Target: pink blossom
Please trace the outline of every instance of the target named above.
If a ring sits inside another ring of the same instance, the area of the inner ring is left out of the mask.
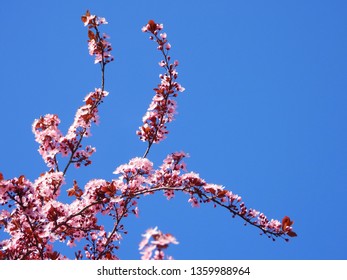
[[[72,159],[75,164],[76,168],[79,168],[81,165],[82,164],[86,166],[91,164],[91,160],[89,158],[96,150],[94,147],[88,146],[84,149],[86,150],[80,150],[76,151]]]
[[[61,187],[65,182],[64,174],[61,172],[46,172],[46,173],[40,176],[34,183],[34,188],[37,196],[39,196],[44,199],[46,200],[51,199],[55,199],[60,193],[60,189]]]
[[[191,203],[192,207],[200,207],[200,205],[197,199],[197,198],[194,197],[190,197],[188,201],[189,202]]]
[[[128,164],[124,164],[119,166],[113,173],[116,174],[124,174],[129,173],[129,172],[134,174],[137,173],[146,174],[150,174],[153,168],[153,163],[147,159],[145,158],[141,158],[137,157],[132,159],[131,159]]]
[[[142,255],[141,259],[144,260],[151,260],[149,259],[161,260],[165,258],[164,249],[167,249],[170,244],[178,244],[178,243],[175,237],[168,233],[164,235],[156,226],[153,230],[153,228],[148,229],[145,234],[141,235],[145,238],[140,242],[139,247],[140,252]],[[152,258],[152,256],[154,252],[154,256]],[[167,257],[170,258],[172,257]]]
[[[155,235],[155,240],[151,242],[158,247],[156,248],[167,248],[169,244],[178,244],[178,243],[175,237],[170,234],[162,234],[160,233],[157,238]]]
[[[275,232],[279,233],[281,230],[281,226],[282,226],[281,222],[277,220],[271,219],[268,225],[268,228],[274,231]]]
[[[101,179],[92,179],[94,180],[90,180],[85,186],[82,198],[86,201],[84,202],[87,204],[94,202],[98,199],[101,188],[107,185],[107,183],[105,180]]]
[[[174,190],[166,190],[165,189],[164,194],[169,201],[171,199],[174,198],[175,195]]]
[[[185,90],[185,88],[181,86],[181,85],[177,83],[176,86],[177,90],[181,92],[184,92]]]
[[[199,186],[203,186],[206,184],[204,180],[200,178],[199,174],[192,172],[188,172],[190,173],[186,173],[181,176],[181,180],[182,180],[184,186],[187,188]]]
[[[38,150],[48,167],[54,167],[56,164],[55,157],[59,152],[59,142],[62,136],[62,134],[58,128],[60,121],[57,115],[47,114],[45,116],[35,120],[32,126],[32,130],[35,135],[35,139],[40,145]]]
[[[98,17],[97,20],[98,18],[97,23],[99,25],[104,24],[108,24],[108,23],[104,17]]]
[[[87,25],[92,23],[92,21],[97,17],[94,15],[89,15],[87,16],[86,17],[86,18],[84,22],[84,26],[88,26]]]
[[[141,241],[139,246],[139,250],[142,250],[148,243],[151,237],[155,235],[159,234],[158,227],[154,227],[156,228],[150,228],[143,234],[141,235],[144,237],[142,241]]]
[[[146,246],[146,248],[139,253],[143,255],[142,256],[141,259],[144,260],[150,260],[154,250],[156,249],[156,246],[154,245],[149,245],[151,246]]]
[[[71,249],[71,247],[75,247],[76,245],[74,241],[74,239],[70,239],[69,241],[68,239],[67,246],[69,246]]]
[[[92,27],[96,27],[103,24],[108,24],[108,23],[104,17],[99,17],[90,14],[89,10],[87,10],[85,16],[84,14],[81,18],[82,22],[84,22],[84,26],[89,26],[90,28]]]
[[[219,185],[213,184],[206,184],[204,187],[205,191],[208,192],[212,193],[213,194],[217,194],[223,190],[224,188],[224,187]]]
[[[163,60],[159,62],[159,66],[162,67],[166,66],[166,62]]]
[[[248,212],[248,216],[252,217],[253,218],[257,217],[260,213],[260,212],[253,209],[249,209]]]
[[[182,160],[187,157],[190,155],[182,151],[180,152],[175,152],[168,155],[167,156],[164,160],[163,162],[171,168],[175,170],[179,170],[181,169],[186,170],[186,166],[185,164]]]

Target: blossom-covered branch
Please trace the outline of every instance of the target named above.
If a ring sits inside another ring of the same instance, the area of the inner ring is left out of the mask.
[[[121,186],[119,194],[115,187],[112,193],[107,192],[121,200],[124,197],[138,197],[142,195],[154,194],[155,192],[162,191],[168,200],[175,197],[175,192],[181,192],[186,193],[189,197],[188,201],[194,207],[199,207],[201,203],[211,203],[215,206],[221,206],[231,212],[233,217],[238,216],[248,223],[258,228],[266,235],[276,237],[283,237],[287,240],[286,236],[292,237],[296,236],[292,229],[293,222],[287,216],[283,218],[282,223],[278,220],[273,219],[269,220],[264,213],[247,207],[240,196],[230,191],[219,185],[207,183],[196,173],[187,171],[185,162],[182,160],[188,155],[183,152],[177,152],[168,155],[159,169],[153,171],[153,163],[147,159],[139,158],[132,159],[128,164],[119,166],[114,173],[121,174],[120,179],[116,185],[120,186],[124,183],[131,184],[132,188]]]
[[[161,82],[154,90],[155,94],[142,120],[143,124],[137,132],[141,140],[147,142],[148,145],[143,157],[146,157],[153,143],[158,143],[164,139],[168,133],[167,124],[173,120],[175,115],[177,106],[174,98],[178,96],[178,92],[182,92],[185,90],[176,80],[178,76],[176,69],[179,63],[176,59],[172,64],[171,59],[169,55],[169,51],[172,45],[168,42],[166,33],[157,34],[163,29],[163,24],[158,24],[151,20],[142,29],[143,32],[151,33],[150,40],[155,40],[158,45],[157,49],[162,53],[163,59],[158,64],[167,71],[163,74],[159,75]]]
[[[62,186],[65,182],[64,177],[70,165],[73,164],[77,167],[91,164],[90,156],[95,152],[95,148],[87,145],[83,150],[81,142],[83,138],[91,136],[90,131],[92,123],[99,123],[98,108],[108,94],[104,89],[105,65],[114,60],[110,53],[112,49],[111,45],[107,40],[108,36],[100,33],[99,26],[107,23],[106,19],[91,15],[88,10],[81,18],[84,24],[88,29],[88,42],[89,54],[95,57],[94,62],[101,65],[101,88],[97,88],[85,97],[84,104],[77,110],[74,121],[64,136],[58,127],[60,121],[57,115],[47,114],[34,121],[32,128],[36,141],[40,144],[39,152],[49,168],[48,172],[42,174],[35,182],[31,182],[23,176],[6,181],[1,173],[0,198],[0,204],[8,207],[0,212],[0,224],[11,238],[0,242],[0,258],[13,259],[62,259],[66,258],[57,252],[53,253],[51,243],[55,240],[64,241],[68,239],[67,245],[73,245],[75,240],[80,240],[94,230],[98,230],[98,237],[103,234],[102,227],[96,224],[95,209],[100,202],[96,200],[84,199],[86,193],[80,189],[75,180],[73,187],[67,191],[70,196],[76,196],[76,200],[69,205],[57,201]],[[59,154],[64,157],[70,157],[64,168],[60,169],[57,158]],[[74,224],[76,219],[81,222],[79,228],[75,228]],[[16,211],[8,212],[12,207],[15,207]]]
[[[83,150],[81,143],[83,138],[91,136],[90,130],[92,123],[98,123],[99,119],[98,112],[98,108],[108,94],[104,89],[105,85],[105,67],[109,62],[113,61],[113,56],[109,53],[112,49],[111,44],[106,40],[110,37],[105,34],[100,35],[99,26],[107,23],[106,19],[91,15],[88,10],[81,18],[85,26],[88,26],[88,42],[89,54],[95,57],[94,62],[100,64],[101,68],[101,88],[97,88],[86,96],[84,100],[85,104],[77,110],[74,121],[68,130],[67,134],[64,136],[58,128],[60,121],[57,115],[48,114],[34,121],[32,128],[36,141],[40,144],[39,151],[43,159],[49,168],[59,171],[57,156],[59,154],[70,157],[66,165],[62,170],[65,175],[70,165],[73,164],[77,167],[91,164],[90,156],[97,150],[93,147],[87,145]]]

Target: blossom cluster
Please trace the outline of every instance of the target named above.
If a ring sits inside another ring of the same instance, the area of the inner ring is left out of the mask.
[[[48,167],[53,168],[58,168],[57,154],[61,154],[63,156],[71,155],[70,163],[74,163],[76,167],[80,167],[82,163],[86,166],[91,163],[90,157],[95,151],[95,147],[87,146],[82,150],[81,141],[83,137],[89,137],[92,123],[98,123],[99,119],[98,114],[98,107],[102,101],[109,93],[99,88],[89,94],[84,98],[85,104],[77,110],[74,121],[68,130],[67,134],[64,136],[58,127],[60,121],[57,115],[47,114],[34,121],[32,126],[32,130],[35,135],[35,139],[40,145],[38,150]]]
[[[163,250],[167,249],[170,244],[178,244],[176,238],[172,235],[168,233],[164,234],[156,227],[155,228],[151,228],[147,230],[145,234],[142,235],[143,239],[139,245],[139,249],[142,256],[141,259],[144,260],[165,260],[165,254]],[[171,259],[173,258],[167,255],[167,259]]]
[[[106,40],[110,37],[106,33],[100,34],[98,27],[103,24],[108,24],[105,18],[94,16],[96,15],[91,15],[89,11],[87,10],[86,14],[81,17],[82,22],[84,22],[84,25],[88,27],[88,38],[89,36],[88,45],[89,53],[91,56],[95,56],[95,61],[94,59],[95,64],[98,63],[103,63],[104,65],[114,60],[113,56],[111,54],[112,48],[111,44]]]
[[[23,176],[8,180],[1,179],[0,184],[0,189],[1,205],[8,205],[8,210],[2,210],[0,216],[0,228],[4,225],[4,231],[8,233],[11,238],[0,242],[1,254],[3,258],[10,259],[66,259],[67,257],[53,250],[53,243],[56,241],[64,242],[71,247],[76,246],[75,242],[85,239],[94,245],[91,248],[89,243],[84,248],[86,258],[93,259],[97,256],[101,258],[116,259],[112,252],[116,246],[113,242],[119,239],[119,235],[115,234],[108,238],[106,237],[107,233],[103,230],[103,226],[97,224],[98,220],[95,215],[102,210],[100,198],[97,192],[106,182],[103,180],[92,180],[85,186],[85,190],[70,204],[60,202],[56,199],[58,195],[57,188],[61,185],[64,178],[62,172],[47,172],[41,176],[33,183]],[[13,207],[16,207],[12,212],[8,211]]]
[[[163,24],[158,24],[151,20],[142,29],[143,32],[150,33],[150,39],[155,40],[158,46],[157,49],[163,54],[163,59],[158,64],[167,71],[163,74],[160,74],[160,83],[155,89],[154,87],[155,94],[142,120],[144,122],[137,132],[141,140],[145,142],[150,146],[154,143],[158,143],[164,139],[168,133],[167,127],[167,123],[170,123],[174,118],[176,111],[177,104],[173,97],[178,97],[178,92],[182,92],[185,90],[176,80],[178,76],[178,73],[176,69],[179,63],[176,59],[172,64],[171,59],[169,55],[169,51],[172,45],[168,42],[166,33],[157,34],[163,29]]]

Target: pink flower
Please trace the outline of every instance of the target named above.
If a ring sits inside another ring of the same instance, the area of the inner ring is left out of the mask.
[[[188,201],[189,202],[191,203],[192,207],[200,207],[200,205],[198,201],[195,197],[190,197]]]
[[[35,139],[40,145],[38,150],[48,167],[54,167],[56,163],[55,156],[60,152],[59,142],[62,136],[62,134],[58,128],[60,121],[57,115],[48,114],[35,120],[32,126],[32,130],[35,135]]]
[[[149,245],[151,246],[146,246],[146,248],[140,252],[142,255],[141,259],[144,260],[150,260],[154,250],[156,249],[156,246],[154,245]]]
[[[169,201],[171,199],[174,198],[175,195],[174,190],[165,190],[164,194]]]
[[[224,188],[224,187],[219,185],[213,184],[206,184],[204,187],[205,191],[209,192],[213,194],[217,194],[223,190]]]
[[[148,243],[150,239],[153,235],[155,235],[159,234],[158,228],[156,226],[155,228],[151,228],[146,231],[145,234],[142,234],[143,238],[144,237],[142,241],[141,241],[139,246],[139,250],[142,250]]]
[[[277,233],[281,231],[281,222],[277,220],[271,219],[268,225],[268,228],[272,230]]]
[[[199,174],[192,172],[188,172],[190,173],[183,174],[181,177],[182,180],[185,187],[189,188],[192,187],[203,186],[206,184],[204,180],[200,178]]]
[[[40,176],[34,183],[34,187],[36,194],[37,195],[46,200],[55,198],[59,195],[61,186],[65,183],[65,179],[63,173],[61,172],[46,172],[46,173]]]
[[[150,174],[153,168],[153,163],[147,159],[145,158],[141,158],[138,157],[131,159],[128,164],[121,165],[112,173],[117,174],[124,174],[129,173],[129,172],[134,174],[137,173],[146,174]]]
[[[162,67],[166,66],[166,62],[163,60],[159,62],[159,66]]]
[[[145,238],[140,242],[139,247],[140,252],[142,255],[141,259],[146,260],[154,259],[157,260],[161,260],[165,258],[164,249],[167,249],[170,244],[178,244],[178,243],[175,237],[168,233],[164,234],[155,227],[154,229],[151,228],[147,230],[145,234],[141,235]],[[153,253],[154,251],[154,256],[152,257]],[[152,239],[152,241],[149,240]]]
[[[257,217],[260,213],[260,212],[253,209],[249,209],[248,212],[248,216],[252,217],[253,218]]]
[[[84,26],[88,26],[87,25],[92,23],[92,21],[97,17],[94,15],[87,15],[89,16],[82,17],[82,21],[84,22]]]
[[[84,26],[95,27],[103,24],[107,24],[108,23],[104,17],[99,17],[90,14],[89,10],[87,10],[85,14],[81,16],[81,19],[84,24]]]
[[[178,244],[178,243],[175,237],[170,234],[163,234],[160,232],[161,233],[157,236],[156,236],[154,241],[152,241],[152,244],[154,244],[159,248],[167,248],[169,244]]]
[[[67,247],[68,246],[71,248],[76,246],[74,239],[69,239],[67,243]]]
[[[176,84],[177,88],[178,91],[182,92],[186,91],[184,90],[186,89],[179,84]]]
[[[97,20],[97,24],[99,25],[104,24],[108,24],[108,23],[104,17],[98,17]]]

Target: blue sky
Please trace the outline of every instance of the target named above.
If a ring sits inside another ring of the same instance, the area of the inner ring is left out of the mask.
[[[220,184],[240,195],[249,207],[262,211],[270,218],[280,219],[287,214],[295,221],[294,227],[299,236],[287,243],[279,239],[275,243],[260,234],[258,230],[249,226],[245,227],[240,219],[234,219],[224,210],[205,205],[197,209],[191,207],[186,196],[180,195],[170,201],[160,194],[140,200],[140,218],[131,217],[124,223],[129,233],[122,241],[118,256],[123,259],[140,259],[137,247],[146,228],[157,226],[164,232],[171,232],[181,244],[170,247],[168,254],[177,259],[347,259],[347,251],[345,213],[347,190],[347,137],[346,122],[347,26],[346,1],[183,1],[63,1],[6,1],[1,6],[2,41],[0,48],[2,55],[1,79],[2,83],[0,121],[2,132],[0,143],[0,170],[7,179],[24,174],[34,181],[46,168],[38,153],[31,126],[34,119],[47,113],[57,113],[61,120],[61,130],[65,132],[73,120],[74,113],[87,93],[100,86],[100,70],[88,54],[86,30],[79,18],[88,8],[94,14],[106,17],[109,23],[104,29],[111,37],[115,59],[106,69],[106,89],[111,93],[100,108],[101,124],[92,129],[93,136],[86,141],[96,147],[92,166],[75,171],[71,169],[67,177],[68,183],[76,179],[82,184],[93,178],[112,179],[115,168],[133,157],[142,156],[147,146],[135,134],[150,101],[161,70],[157,63],[161,58],[154,45],[140,29],[150,19],[163,23],[172,47],[171,56],[180,61],[179,80],[186,90],[178,99],[178,114],[175,121],[169,126],[170,134],[164,142],[153,147],[148,157],[158,167],[168,153],[183,150],[189,153],[188,169],[197,173],[208,182]]]

